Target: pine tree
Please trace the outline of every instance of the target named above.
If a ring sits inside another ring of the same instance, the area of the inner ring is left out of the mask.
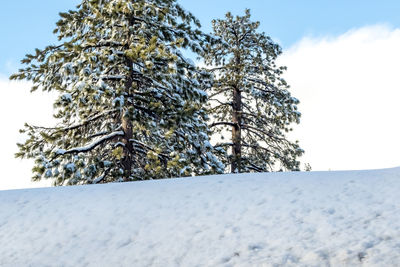
[[[258,33],[259,22],[250,22],[250,11],[246,10],[245,16],[234,17],[227,12],[225,20],[213,20],[213,26],[214,34],[220,41],[209,46],[204,58],[206,64],[215,77],[210,98],[210,112],[213,122],[210,126],[213,131],[213,137],[220,142],[215,146],[227,151],[232,150],[227,161],[231,166],[231,173],[251,171],[260,172],[279,170],[299,170],[299,162],[297,158],[302,155],[303,151],[296,142],[289,141],[285,134],[290,131],[291,123],[299,123],[300,114],[297,110],[298,100],[290,95],[288,84],[281,76],[286,67],[278,67],[275,61],[281,53],[281,47],[263,33]],[[226,141],[226,136],[231,132],[232,137]]]
[[[203,89],[207,86],[206,74],[198,70],[181,52],[182,47],[198,54],[209,37],[199,30],[200,25],[198,20],[173,0],[83,0],[76,10],[60,14],[60,19],[54,32],[58,37],[60,44],[48,46],[32,55],[28,54],[21,62],[28,65],[9,79],[25,79],[33,82],[32,92],[38,89],[48,92],[57,91],[60,97],[54,102],[55,116],[59,122],[55,127],[47,128],[26,124],[23,130],[29,137],[24,144],[19,144],[20,151],[15,156],[22,158],[31,158],[35,160],[33,181],[48,178],[53,179],[55,185],[115,182],[197,175],[222,172],[224,167],[214,155],[208,139],[207,115],[203,107],[208,98]]]

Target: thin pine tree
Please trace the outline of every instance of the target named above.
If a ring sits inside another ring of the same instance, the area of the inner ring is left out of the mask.
[[[213,137],[217,142],[216,146],[228,154],[220,158],[229,166],[232,173],[252,171],[259,172],[290,170],[299,170],[300,163],[298,159],[304,152],[299,146],[297,141],[293,142],[288,139],[286,135],[291,129],[292,123],[299,123],[301,113],[296,109],[299,101],[290,95],[288,83],[281,77],[286,67],[276,65],[276,59],[282,52],[280,46],[272,41],[270,37],[257,31],[260,23],[250,21],[250,11],[246,10],[246,15],[233,17],[231,13],[227,13],[225,19],[213,20],[214,35],[220,41],[209,44],[204,59],[208,70],[214,74],[214,81],[209,102],[209,112],[213,122],[210,126],[213,133]]]

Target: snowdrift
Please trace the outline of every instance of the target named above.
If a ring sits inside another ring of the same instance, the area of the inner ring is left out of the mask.
[[[259,266],[398,266],[400,262],[400,168],[365,171],[256,174],[227,175],[101,185],[5,191],[0,191],[0,266]]]

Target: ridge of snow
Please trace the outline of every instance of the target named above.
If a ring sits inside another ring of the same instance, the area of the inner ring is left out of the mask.
[[[328,172],[239,174],[99,185],[0,191],[0,266],[214,266],[396,266],[400,261],[400,168],[379,170]]]

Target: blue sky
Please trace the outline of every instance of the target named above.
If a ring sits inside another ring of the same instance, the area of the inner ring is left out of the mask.
[[[398,119],[400,112],[398,101],[400,97],[400,1],[337,0],[333,1],[265,0],[205,0],[201,1],[179,0],[182,5],[196,15],[202,23],[204,32],[210,32],[212,18],[223,18],[227,11],[237,14],[243,14],[245,8],[251,8],[253,19],[261,22],[260,29],[269,35],[283,47],[283,53],[277,63],[289,67],[284,77],[291,86],[291,93],[300,100],[301,122],[290,136],[292,140],[300,140],[300,145],[306,152],[301,162],[310,164],[315,171],[383,168],[400,166],[400,126]],[[4,1],[0,10],[0,122],[2,128],[0,142],[0,165],[2,172],[0,179],[0,189],[21,188],[47,186],[49,182],[30,183],[32,162],[25,160],[15,160],[13,155],[17,150],[16,143],[24,139],[18,132],[25,122],[37,125],[49,126],[54,125],[52,103],[55,97],[41,92],[29,93],[30,84],[26,82],[9,82],[7,77],[18,69],[20,60],[36,48],[42,48],[57,41],[52,32],[58,17],[58,12],[74,8],[79,0],[21,0],[17,1]]]
[[[250,8],[253,15],[253,19],[261,22],[261,29],[269,35],[278,39],[284,48],[291,45],[306,35],[323,35],[330,34],[335,35],[346,31],[352,28],[379,23],[387,23],[397,26],[400,24],[400,1],[342,0],[306,0],[302,1],[294,0],[214,0],[197,1],[189,0],[181,0],[182,5],[193,12],[202,22],[204,26],[204,30],[210,30],[210,19],[223,17],[226,11],[230,11],[234,14],[243,14],[244,8]]]
[[[307,0],[303,1],[291,0],[208,0],[197,1],[189,0],[178,1],[188,10],[192,11],[202,22],[203,30],[207,32],[211,31],[211,25],[210,21],[214,18],[221,18],[228,10],[235,14],[243,14],[244,8],[251,8],[253,19],[261,21],[261,29],[280,43],[283,48],[288,48],[305,36],[323,36],[340,34],[350,29],[380,23],[385,23],[395,27],[400,26],[400,1],[342,0],[329,1],[325,0]],[[4,1],[0,10],[0,33],[2,41],[0,43],[0,74],[7,76],[18,67],[18,62],[26,53],[31,52],[35,48],[40,48],[57,41],[52,32],[59,12],[74,8],[81,1],[75,0],[20,0],[18,1]]]

